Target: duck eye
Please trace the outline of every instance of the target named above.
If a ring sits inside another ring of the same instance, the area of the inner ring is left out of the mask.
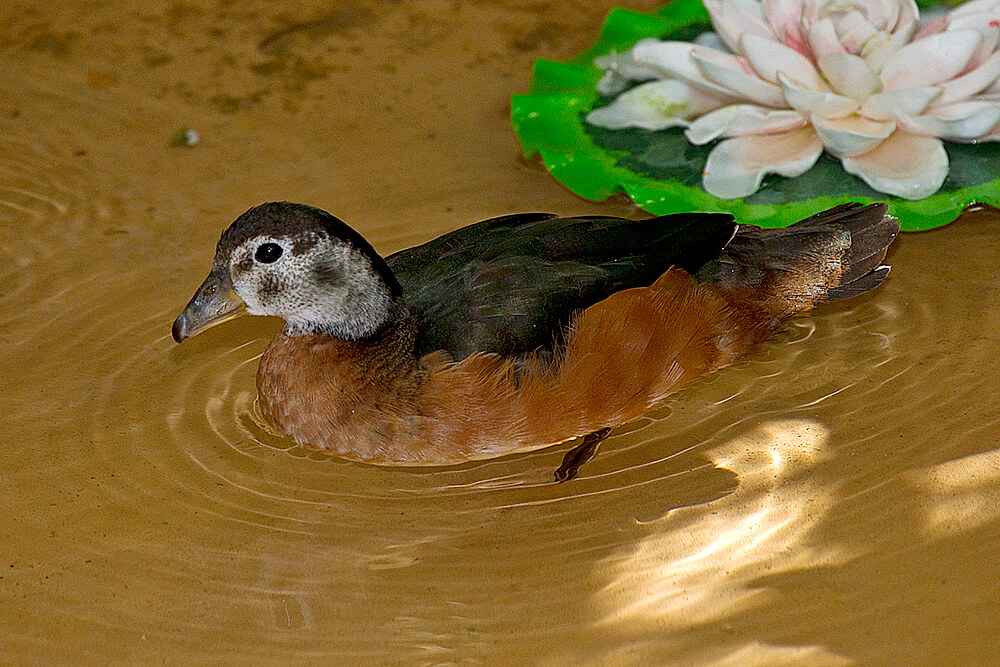
[[[281,246],[275,243],[270,242],[260,245],[256,250],[254,256],[257,262],[268,264],[274,262],[280,258],[283,252],[283,250]]]

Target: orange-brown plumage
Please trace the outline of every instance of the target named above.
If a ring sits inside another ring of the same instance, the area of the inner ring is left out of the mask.
[[[571,315],[554,332],[547,346],[505,353],[487,349],[466,353],[427,349],[426,319],[410,313],[400,298],[386,300],[383,321],[363,335],[317,331],[318,324],[298,327],[288,315],[289,327],[275,337],[261,359],[257,377],[259,405],[266,422],[299,442],[352,459],[381,463],[428,464],[452,463],[535,449],[594,433],[633,420],[691,381],[742,356],[773,334],[784,320],[823,301],[866,291],[881,281],[887,269],[879,265],[898,227],[882,210],[850,208],[799,224],[795,233],[745,227],[691,273],[678,268],[667,268],[651,285],[617,290]],[[220,255],[257,248],[257,258],[270,259],[260,246],[275,242],[273,229],[229,242],[239,248],[226,250],[226,235],[220,243]],[[283,273],[273,280],[252,283],[257,292],[243,298],[255,308],[265,308]],[[306,298],[291,299],[302,312],[315,310]],[[353,307],[381,312],[361,299]],[[343,326],[339,318],[324,325],[327,329]],[[391,270],[377,266],[377,275]]]

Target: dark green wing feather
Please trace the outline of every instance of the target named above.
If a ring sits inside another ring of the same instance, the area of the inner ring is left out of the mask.
[[[651,284],[672,265],[694,272],[718,254],[732,238],[738,225],[728,214],[686,213],[634,221],[610,217],[582,217],[560,218],[550,214],[519,214],[492,219],[454,231],[430,242],[389,256],[386,261],[402,286],[404,300],[419,324],[418,354],[444,349],[457,360],[477,351],[495,352],[508,356],[548,350],[574,311],[587,307],[619,290]]]

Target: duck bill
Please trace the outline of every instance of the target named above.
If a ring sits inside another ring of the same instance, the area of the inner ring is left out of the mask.
[[[234,292],[228,271],[213,269],[182,312],[173,323],[172,334],[175,341],[179,343],[213,326],[238,316],[242,312],[243,302]]]

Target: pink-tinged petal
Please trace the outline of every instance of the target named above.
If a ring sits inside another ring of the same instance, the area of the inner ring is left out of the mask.
[[[1000,10],[993,13],[983,13],[971,14],[955,18],[949,18],[948,30],[973,29],[979,31],[983,37],[982,41],[970,59],[969,68],[977,67],[988,59],[996,50],[1000,37],[1000,32],[997,28],[1000,24]]]
[[[937,137],[954,141],[970,141],[975,140],[988,133],[1000,120],[1000,102],[978,100],[957,103],[945,106],[936,106],[929,112],[916,117],[899,119],[900,127],[911,133]]]
[[[719,98],[706,93],[677,80],[667,79],[641,84],[623,93],[609,105],[595,109],[587,115],[586,120],[590,124],[611,129],[620,129],[628,127],[656,130],[688,125],[688,121],[720,107],[725,103]]]
[[[746,34],[741,39],[742,50],[754,71],[762,78],[772,83],[778,83],[777,74],[781,72],[802,85],[813,87],[826,87],[811,61],[800,53],[771,39],[765,39],[754,35]]]
[[[803,55],[809,56],[810,52],[800,28],[800,22],[803,0],[762,0],[761,5],[763,14],[770,25],[773,32],[779,41],[792,48]]]
[[[820,68],[832,88],[838,93],[862,102],[872,95],[880,91],[882,85],[879,77],[863,58],[847,53],[827,56],[819,61]]]
[[[753,34],[763,37],[773,39],[774,35],[762,14],[760,4],[757,0],[704,0],[703,4],[709,13],[714,31],[733,53],[740,53],[739,39],[743,34]]]
[[[820,116],[830,118],[846,116],[858,109],[859,105],[857,101],[830,91],[822,91],[800,86],[786,77],[783,73],[779,73],[778,77],[786,100],[793,109],[805,114],[810,114],[814,113]]]
[[[825,11],[826,0],[804,0],[802,7],[801,21],[804,26],[812,25],[820,21]]]
[[[839,157],[858,155],[870,151],[891,135],[896,128],[896,121],[876,121],[855,114],[850,116],[835,119],[816,117],[812,118],[814,128],[828,152]]]
[[[980,30],[984,34],[997,26],[992,24],[1000,17],[1000,5],[992,8],[981,11],[967,11],[960,13],[956,9],[966,9],[970,3],[965,3],[957,8],[948,15],[948,29],[950,30],[971,28]]]
[[[920,40],[932,35],[937,34],[945,30],[948,25],[948,16],[940,16],[918,30],[913,37],[913,41]]]
[[[695,49],[714,51],[685,42],[661,41],[654,39],[646,39],[636,43],[631,50],[632,56],[638,66],[654,69],[666,77],[673,77],[711,93],[722,96],[729,92],[723,87],[706,79],[691,57],[692,53]],[[721,55],[732,58],[733,56],[717,52]]]
[[[842,163],[844,170],[859,177],[873,188],[881,192],[911,200],[924,198],[934,193],[940,188],[948,174],[948,157],[941,141],[937,138],[917,136],[901,131],[897,131],[871,151],[861,155],[843,158]]]
[[[858,54],[866,42],[876,35],[879,31],[867,19],[863,14],[855,10],[845,13],[835,20],[836,29],[841,42],[849,53]]]
[[[749,196],[758,190],[765,174],[774,173],[788,177],[796,177],[808,171],[822,153],[823,145],[813,130],[809,127],[778,134],[744,136],[724,140],[717,145],[708,156],[703,174],[702,185],[706,191],[719,197],[730,199]]]
[[[837,34],[835,25],[830,18],[825,18],[812,25],[809,29],[807,37],[814,59],[817,61],[827,56],[837,53],[847,53]]]
[[[972,60],[977,66],[982,64],[988,60],[997,50],[1000,45],[1000,30],[995,29],[984,34],[984,37],[979,49],[974,55]],[[992,22],[1000,25],[1000,17],[998,19]]]
[[[890,31],[896,24],[899,16],[900,6],[899,0],[867,0],[863,3],[851,3],[861,10],[865,18],[869,22],[879,31]]]
[[[1000,7],[1000,0],[969,0],[962,3],[956,7],[949,13],[949,17],[955,18],[971,14],[986,13],[997,11]]]
[[[1000,53],[995,53],[983,64],[966,74],[942,84],[943,93],[937,104],[947,104],[968,98],[979,93],[988,88],[1000,79]]]
[[[938,86],[921,86],[923,87],[906,88],[875,94],[866,100],[861,108],[861,114],[876,120],[885,120],[896,119],[902,116],[914,116],[920,114],[939,98],[943,92],[943,88]]]
[[[807,126],[806,118],[798,112],[787,110],[779,110],[751,105],[729,105],[704,115],[693,121],[684,133],[692,144],[703,145],[719,138],[782,132]]]
[[[934,85],[951,79],[964,71],[969,61],[982,39],[981,34],[975,30],[958,30],[939,33],[911,43],[899,50],[883,67],[881,74],[884,90],[892,90],[908,87]]]
[[[896,24],[891,31],[894,33],[901,33],[905,35],[906,40],[909,40],[919,28],[919,10],[914,0],[899,0],[899,12]]]
[[[691,57],[706,79],[729,91],[732,97],[767,106],[781,108],[786,106],[780,87],[763,80],[755,74],[747,61],[741,58],[709,49],[694,48],[691,53]]]

